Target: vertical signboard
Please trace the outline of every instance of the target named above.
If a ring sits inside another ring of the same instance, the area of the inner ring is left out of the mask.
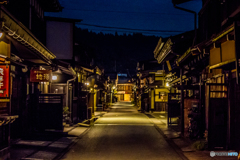
[[[9,70],[10,66],[5,64],[3,66],[1,63],[0,68],[0,97],[3,98],[8,98],[9,96],[9,74],[10,74]]]
[[[168,70],[171,71],[172,70],[171,65],[169,61],[169,60],[166,61],[168,68]]]

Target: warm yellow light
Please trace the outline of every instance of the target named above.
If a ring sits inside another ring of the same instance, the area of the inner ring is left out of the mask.
[[[57,80],[57,76],[55,75],[56,76],[52,76],[52,80]]]
[[[167,81],[166,86],[167,87],[169,87],[169,83]]]
[[[85,85],[89,85],[88,81],[87,83],[86,81]]]

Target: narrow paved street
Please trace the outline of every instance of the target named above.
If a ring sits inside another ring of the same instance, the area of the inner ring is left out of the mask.
[[[81,137],[75,145],[71,148],[67,154],[62,157],[62,159],[71,160],[77,160],[81,159],[88,160],[96,160],[94,159],[103,160],[144,160],[148,159],[155,160],[178,160],[182,159],[173,148],[169,145],[161,134],[157,130],[152,122],[149,117],[142,113],[140,113],[128,102],[120,102],[113,106],[111,110],[102,117],[97,120],[94,125],[88,132]]]

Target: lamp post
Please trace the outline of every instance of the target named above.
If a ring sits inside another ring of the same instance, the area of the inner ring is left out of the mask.
[[[187,12],[194,14],[194,28],[195,34],[192,45],[193,47],[195,44],[195,43],[197,35],[197,13],[194,11],[184,8],[177,6],[177,4],[185,3],[186,2],[191,1],[189,0],[172,0],[172,2],[174,6],[174,8]]]

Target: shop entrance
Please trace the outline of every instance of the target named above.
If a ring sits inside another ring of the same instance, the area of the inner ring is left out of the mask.
[[[168,126],[177,125],[178,125],[178,120],[180,116],[180,93],[168,93]]]
[[[37,115],[38,119],[38,128],[40,131],[53,130],[57,130],[62,131],[63,129],[63,98],[64,94],[39,94]],[[53,115],[54,113],[54,117]]]
[[[207,115],[208,119],[208,145],[209,149],[226,149],[227,133],[227,129],[228,111],[228,107],[227,86],[224,84],[212,83],[208,83],[209,97],[208,109],[206,108]]]
[[[118,101],[124,101],[124,94],[119,94],[115,96],[118,98]]]
[[[124,94],[124,101],[130,101],[131,99],[131,95],[129,94]]]

